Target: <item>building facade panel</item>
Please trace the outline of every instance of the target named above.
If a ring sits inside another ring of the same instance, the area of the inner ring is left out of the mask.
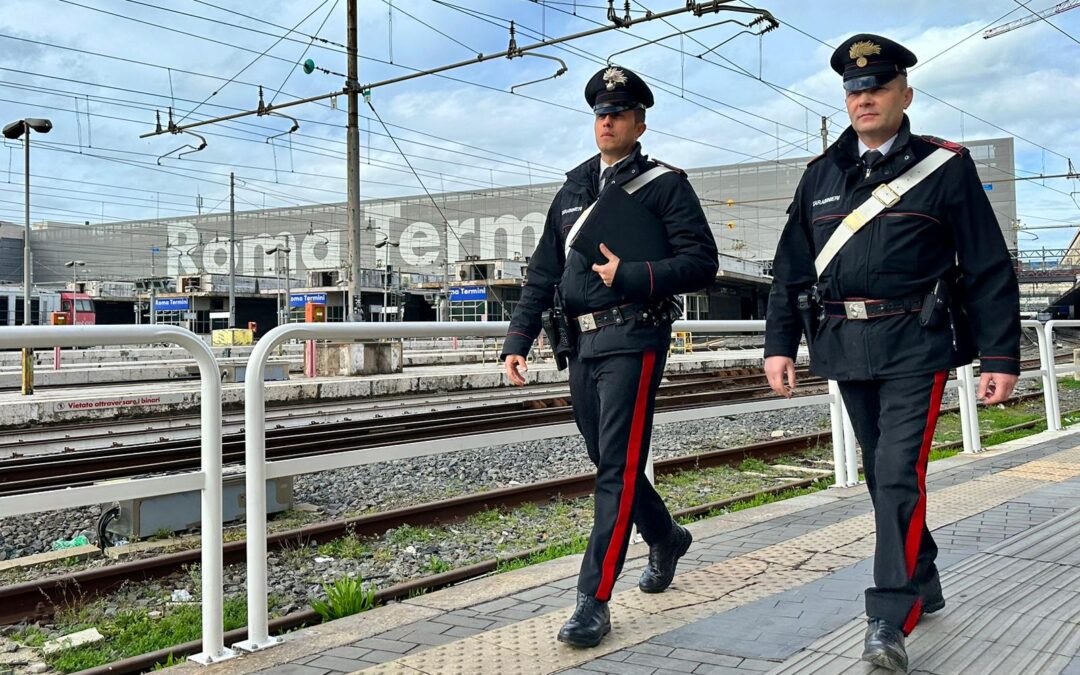
[[[434,205],[427,195],[363,202],[360,237],[361,267],[374,270],[389,264],[398,272],[441,279],[449,263],[475,256],[482,259],[528,258],[541,235],[546,211],[560,184],[549,184],[434,194]],[[125,280],[187,274],[228,274],[229,215],[215,214],[185,217],[88,225],[46,223],[35,227],[33,234],[35,280],[42,283],[71,281],[63,262],[75,259],[88,263],[78,271],[81,278]],[[722,254],[754,261],[770,262],[786,219],[786,210],[809,157],[688,170]],[[348,237],[346,204],[339,203],[238,212],[236,218],[236,272],[248,276],[284,275],[285,256],[267,254],[278,245],[289,248],[288,265],[291,276],[304,281],[309,271],[342,271],[346,266]],[[1012,138],[976,140],[968,143],[1009,248],[1016,249],[1016,205]],[[0,239],[0,264],[9,260],[12,241]]]

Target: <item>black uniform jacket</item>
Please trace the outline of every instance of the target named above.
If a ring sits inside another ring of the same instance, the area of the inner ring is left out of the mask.
[[[998,223],[967,149],[932,137],[911,136],[906,115],[896,140],[868,177],[860,162],[856,134],[850,126],[823,155],[810,162],[798,186],[774,259],[774,277],[768,304],[765,355],[795,357],[802,330],[797,304],[798,294],[816,282],[814,259],[844,217],[871,196],[872,189],[902,174],[941,146],[958,153],[855,234],[824,272],[818,285],[824,300],[895,299],[917,298],[930,291],[938,278],[959,276],[952,285],[953,317],[936,328],[921,327],[917,313],[863,320],[824,318],[811,341],[811,369],[816,375],[837,380],[882,379],[934,372],[969,363],[977,350],[983,372],[1019,373],[1019,295],[1016,277]]]
[[[633,197],[650,210],[665,225],[672,254],[668,257],[645,262],[621,260],[612,287],[606,287],[587,259],[576,250],[564,254],[567,234],[581,214],[598,196],[600,159],[598,154],[569,172],[565,184],[556,195],[549,210],[542,236],[530,260],[520,300],[515,309],[504,345],[501,359],[511,354],[525,356],[541,329],[541,313],[553,306],[554,288],[558,284],[567,315],[573,317],[628,303],[637,303],[702,289],[714,280],[718,267],[717,247],[699,201],[684,173],[675,171],[661,175],[634,193]],[[613,325],[578,335],[577,353],[582,359],[616,354],[669,349],[670,325],[647,325],[632,319],[623,325]],[[630,156],[619,163],[611,179],[615,185],[622,185],[658,164],[642,155],[639,144]]]

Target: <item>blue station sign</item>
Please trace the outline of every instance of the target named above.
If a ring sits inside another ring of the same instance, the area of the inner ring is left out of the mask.
[[[302,293],[290,295],[290,307],[297,308],[305,307],[309,302],[317,305],[326,305],[327,299],[327,295],[324,291],[320,293]]]
[[[155,298],[154,309],[157,311],[175,311],[190,310],[190,299],[187,297],[168,297],[164,298]]]
[[[456,302],[483,301],[489,299],[487,286],[469,286],[467,287],[451,287],[450,292],[450,302]]]

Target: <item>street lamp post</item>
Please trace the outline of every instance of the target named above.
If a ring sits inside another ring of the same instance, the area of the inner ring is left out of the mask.
[[[383,302],[380,320],[384,323],[386,320],[388,296],[389,277],[392,269],[389,262],[389,250],[386,250],[383,261],[382,260]],[[374,249],[380,249],[388,245],[396,248],[400,246],[400,242],[392,242],[385,235],[382,240],[374,244]]]
[[[26,118],[6,125],[2,131],[4,137],[13,140],[24,138],[25,231],[23,248],[24,276],[24,325],[31,326],[31,288],[32,274],[31,270],[30,183],[30,132],[47,133],[53,128],[50,120],[39,118]],[[33,395],[33,357],[31,348],[22,348],[22,395]]]
[[[341,279],[336,284],[342,291],[343,314],[342,321],[345,322],[349,321],[348,292],[349,283],[347,279]]]
[[[68,267],[72,269],[73,278],[71,306],[72,306],[72,325],[77,325],[77,300],[75,296],[78,292],[77,285],[77,268],[81,266],[85,266],[85,261],[73,260],[64,263],[65,267]]]
[[[282,310],[279,304],[279,324],[290,322],[291,307],[290,268],[290,261],[289,256],[291,252],[291,248],[287,245],[283,246],[279,244],[265,253],[268,255],[275,255],[275,269],[280,271],[279,259],[276,254],[281,253],[285,253],[285,278],[284,282],[285,290],[284,310]]]

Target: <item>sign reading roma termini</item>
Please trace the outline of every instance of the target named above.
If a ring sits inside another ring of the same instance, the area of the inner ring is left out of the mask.
[[[470,257],[506,259],[530,256],[542,233],[545,216],[559,184],[549,184],[434,194],[437,210],[427,195],[362,202],[360,254],[362,268],[373,269],[389,263],[398,271],[442,276],[447,256],[451,263]],[[134,280],[151,276],[210,273],[228,274],[229,215],[217,214],[95,224],[48,223],[34,230],[34,276],[40,282],[71,281],[63,262],[74,259],[86,261],[79,278],[103,280]],[[688,176],[703,204],[722,254],[753,260],[770,260],[786,218],[785,209],[809,158],[785,158],[690,170]],[[348,265],[347,210],[343,202],[239,212],[236,218],[236,272],[243,275],[272,276],[286,267],[283,253],[267,254],[276,247],[287,248],[292,277],[303,280],[308,270],[341,271]],[[995,188],[988,192],[1009,247],[1016,248],[1016,231],[1010,227],[1016,212],[1014,183],[1006,180],[1013,168],[1012,138],[967,142],[984,182]]]

